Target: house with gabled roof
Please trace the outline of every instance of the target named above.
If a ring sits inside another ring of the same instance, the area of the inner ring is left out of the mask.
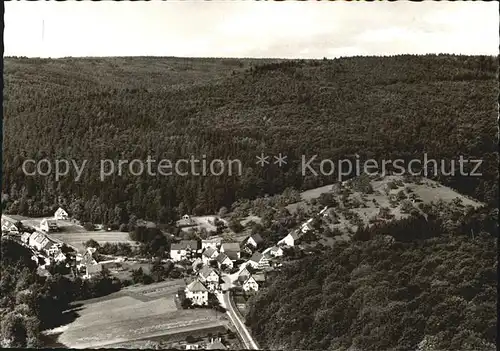
[[[44,251],[50,249],[55,243],[55,242],[49,239],[44,233],[40,232],[35,232],[30,235],[30,236],[28,240],[28,245],[32,247],[38,251]]]
[[[241,279],[239,278],[246,280],[251,274],[246,267],[246,265],[238,274],[238,279]]]
[[[177,262],[185,259],[189,259],[193,258],[196,254],[198,250],[199,244],[198,246],[198,241],[194,240],[183,240],[178,243],[171,244],[170,252],[170,256],[173,261]]]
[[[228,348],[221,342],[221,338],[214,338],[210,340],[206,347],[206,350],[224,350]]]
[[[283,255],[283,251],[282,248],[276,245],[271,247],[270,247],[263,251],[262,253],[264,254],[268,254],[272,257],[280,257]]]
[[[205,266],[198,272],[198,276],[201,282],[202,282],[206,285],[209,290],[215,290],[219,288],[220,276],[218,272],[213,268],[209,266]]]
[[[185,290],[185,294],[186,298],[190,299],[194,305],[201,305],[199,306],[207,305],[208,301],[208,294],[209,290],[198,278],[186,286]]]
[[[58,231],[59,227],[58,229],[57,221],[53,219],[45,218],[40,223],[40,230],[46,232],[53,232]]]
[[[294,230],[288,234],[285,238],[281,239],[278,243],[278,245],[281,245],[292,246],[296,245],[300,237],[300,233],[298,230]]]
[[[211,247],[209,247],[205,249],[202,254],[202,260],[204,264],[209,264],[210,261],[217,259],[219,252],[215,249]]]
[[[69,215],[68,214],[65,210],[60,207],[55,211],[54,216],[54,218],[57,220],[67,220],[69,219]]]
[[[231,260],[236,260],[240,259],[240,244],[236,242],[232,242],[234,243],[223,243],[221,246],[220,251],[221,253],[225,253]]]
[[[264,241],[260,234],[256,233],[247,238],[245,242],[247,246],[248,245],[251,245],[254,249],[259,247]]]
[[[262,269],[268,267],[269,267],[269,262],[270,256],[267,254],[263,254],[259,252],[255,252],[249,260],[248,263],[249,264],[255,269]]]
[[[217,257],[216,259],[220,268],[224,265],[231,269],[233,268],[233,263],[232,261],[225,253],[221,252]]]
[[[20,229],[16,226],[17,222],[12,218],[2,214],[1,219],[1,226],[2,232],[6,233],[7,232],[18,233]]]
[[[258,291],[259,287],[253,276],[249,276],[243,283],[242,286],[243,290],[247,292],[250,291]]]

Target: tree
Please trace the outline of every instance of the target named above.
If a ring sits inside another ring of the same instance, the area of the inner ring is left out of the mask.
[[[229,229],[233,231],[235,233],[240,233],[244,228],[241,224],[237,219],[231,219],[228,226],[229,226]]]
[[[96,248],[96,249],[100,248],[100,244],[96,241],[94,239],[90,239],[84,243],[84,246],[87,248]]]
[[[192,307],[193,305],[193,303],[191,299],[189,298],[184,298],[181,303],[182,308],[184,309],[188,309]]]

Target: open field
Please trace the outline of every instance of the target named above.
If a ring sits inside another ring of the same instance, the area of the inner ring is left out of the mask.
[[[300,207],[307,208],[307,206],[306,201],[310,201],[311,199],[315,199],[319,197],[321,194],[331,192],[333,184],[329,184],[329,185],[311,189],[300,193],[302,200],[302,201],[295,203],[287,205],[286,208],[292,213],[293,213]]]
[[[119,242],[132,244],[131,245],[135,245],[135,242],[129,239],[129,234],[125,232],[118,232],[96,231],[91,232],[68,232],[50,233],[50,236],[76,248],[80,251],[85,249],[83,243],[91,239],[96,240],[99,244],[103,244],[107,242],[114,243],[119,243]]]
[[[185,285],[183,279],[144,286],[135,286],[126,288],[116,293],[100,298],[83,301],[76,305],[77,318],[67,325],[52,331],[52,333],[60,333],[56,341],[70,348],[89,348],[122,343],[131,341],[182,333],[194,332],[201,329],[226,328],[227,322],[222,314],[216,314],[215,310],[205,309],[178,310],[175,303],[175,295],[178,289]]]

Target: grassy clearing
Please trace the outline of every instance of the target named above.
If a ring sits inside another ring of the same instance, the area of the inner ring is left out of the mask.
[[[81,307],[77,305],[76,310],[79,316],[71,323],[61,328],[57,341],[71,348],[82,348],[97,347],[137,340],[189,332],[209,328],[227,327],[227,321],[223,315],[212,310],[206,309],[178,310],[175,303],[175,294],[178,288],[185,285],[183,279],[144,286],[135,286],[126,288],[112,295],[103,298],[81,301]]]
[[[128,232],[122,232],[92,231],[94,232],[67,232],[51,233],[50,236],[76,248],[80,251],[85,250],[83,243],[91,239],[95,240],[101,245],[107,242],[114,243],[128,243],[134,246],[135,242],[130,240]]]

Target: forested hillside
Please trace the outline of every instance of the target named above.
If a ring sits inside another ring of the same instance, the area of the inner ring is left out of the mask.
[[[359,154],[363,158],[389,159],[421,157],[424,152],[436,159],[458,159],[459,155],[486,160],[481,169],[483,177],[441,178],[442,182],[486,202],[497,202],[497,64],[495,59],[486,57],[436,56],[397,56],[380,58],[361,57],[330,60],[277,62],[253,60],[149,58],[43,59],[9,58],[5,59],[3,189],[2,203],[5,211],[34,216],[48,215],[59,205],[65,206],[72,215],[85,221],[126,224],[131,215],[154,221],[169,222],[180,213],[211,213],[240,199],[277,193],[288,187],[300,189],[310,188],[334,181],[336,176],[326,177],[302,176],[299,167],[301,154],[336,160]],[[242,176],[141,176],[111,176],[101,183],[98,168],[100,159],[146,159],[148,155],[155,159],[201,158],[240,159],[244,167]],[[26,158],[88,160],[87,170],[78,183],[70,176],[57,182],[53,177],[23,175],[20,167]],[[271,155],[281,152],[288,156],[288,165],[282,168],[272,165],[263,170],[255,164],[255,156],[262,152]]]
[[[334,247],[298,260],[285,263],[282,272],[275,277],[268,288],[262,290],[250,300],[247,321],[262,348],[268,349],[347,350],[410,350],[425,351],[448,350],[495,351],[497,328],[497,262],[496,235],[497,229],[497,213],[493,217],[475,216],[464,220],[463,227],[449,231],[437,217],[428,221],[422,218],[414,218],[392,223],[386,227],[367,230],[375,236],[369,240],[337,243]],[[471,236],[471,227],[476,234]]]

